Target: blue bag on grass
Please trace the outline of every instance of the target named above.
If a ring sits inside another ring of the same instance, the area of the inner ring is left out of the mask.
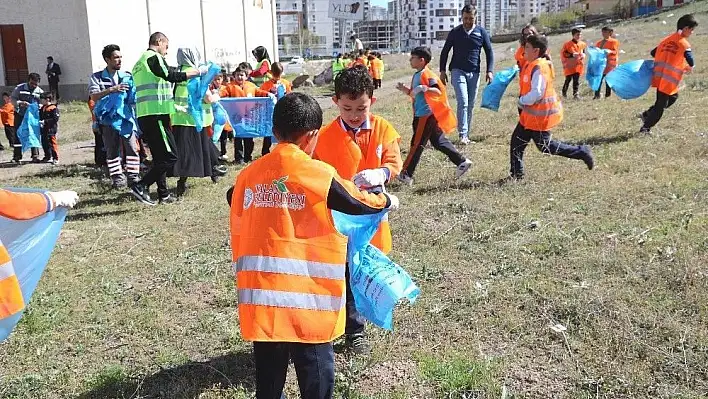
[[[14,220],[0,216],[0,238],[7,250],[11,258],[15,273],[18,279],[26,308],[44,271],[59,235],[67,213],[67,208],[57,208],[52,211],[33,219],[27,220]],[[0,342],[4,341],[10,334],[23,315],[24,310],[0,320]],[[19,192],[36,192],[42,190],[8,188],[8,190]]]
[[[221,67],[211,62],[207,64],[209,68],[207,73],[202,76],[198,76],[191,78],[187,84],[188,96],[188,104],[187,108],[190,115],[194,118],[196,130],[201,132],[204,127],[202,115],[203,110],[202,105],[204,97],[211,83],[216,76],[221,73]]]
[[[617,96],[626,100],[638,98],[645,94],[651,86],[653,76],[654,60],[636,60],[627,63],[621,64],[608,74],[605,79],[607,83]]]
[[[42,148],[40,132],[39,105],[34,102],[28,105],[22,122],[16,134],[22,145],[22,151],[24,152],[32,148]]]
[[[335,211],[331,211],[337,230],[349,237],[347,252],[347,256],[350,278],[350,283],[357,309],[361,315],[379,327],[389,330],[393,329],[393,311],[397,303],[403,299],[408,299],[409,303],[414,303],[420,292],[410,276],[404,269],[392,261],[378,249],[369,243],[386,214],[382,212],[374,215],[348,215]]]
[[[482,96],[481,107],[489,109],[494,111],[498,111],[501,99],[507,87],[517,74],[519,70],[519,66],[514,66],[496,73],[495,74],[492,82],[485,87]]]
[[[586,50],[587,56],[586,75],[586,79],[589,85],[594,92],[599,90],[602,81],[602,77],[607,64],[607,53],[605,49],[601,49],[597,47],[588,47]]]

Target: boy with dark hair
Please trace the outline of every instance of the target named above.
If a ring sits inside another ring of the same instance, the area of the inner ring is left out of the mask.
[[[276,62],[271,65],[270,74],[270,79],[265,82],[261,85],[260,89],[273,95],[279,99],[283,97],[283,96],[292,92],[292,86],[289,81],[281,77],[284,71],[284,66],[280,62]],[[269,154],[272,143],[272,137],[264,137],[263,140],[262,150],[261,155]]]
[[[429,140],[433,147],[447,156],[456,166],[455,178],[459,178],[471,168],[472,162],[459,152],[444,135],[455,130],[457,126],[457,121],[448,101],[444,84],[440,84],[439,78],[427,66],[433,57],[428,47],[417,47],[411,51],[410,64],[416,71],[412,79],[411,88],[400,82],[396,85],[398,90],[412,97],[414,107],[413,129],[414,133],[408,155],[403,164],[402,172],[398,177],[399,181],[412,186],[414,173],[426,144]]]
[[[273,116],[273,130],[278,142],[271,153],[260,158],[247,167],[238,175],[233,189],[229,190],[231,243],[238,295],[239,322],[243,339],[254,342],[256,398],[280,398],[285,384],[289,360],[293,359],[302,398],[332,399],[334,393],[334,355],[332,342],[344,333],[345,273],[347,238],[337,231],[332,220],[331,209],[351,215],[373,214],[398,207],[398,198],[387,193],[373,194],[358,190],[352,182],[339,176],[334,167],[310,158],[317,145],[319,129],[322,123],[322,110],[315,99],[301,92],[287,95],[276,104]]]
[[[14,129],[16,134],[22,124],[25,115],[28,108],[31,103],[39,103],[41,94],[45,92],[39,87],[40,79],[40,75],[36,73],[30,73],[26,83],[22,83],[16,86],[11,95],[15,110],[14,115]],[[14,163],[20,164],[23,154],[21,145],[14,148],[13,159]],[[39,148],[31,147],[31,158],[33,163],[39,163]]]
[[[561,60],[563,67],[565,77],[565,81],[563,85],[562,92],[563,97],[566,98],[568,90],[571,80],[573,84],[573,95],[574,99],[580,99],[579,92],[580,77],[583,73],[584,69],[584,64],[585,52],[587,45],[581,40],[582,34],[580,29],[575,28],[571,30],[572,35],[572,39],[564,44],[561,51]]]
[[[59,112],[57,105],[53,103],[53,93],[43,93],[41,96],[40,121],[41,141],[44,152],[44,157],[41,162],[48,162],[56,165],[59,161],[58,146],[56,138],[58,130]]]
[[[654,58],[654,73],[651,87],[657,87],[657,94],[655,104],[640,115],[643,123],[639,133],[650,134],[652,127],[656,125],[663,115],[664,110],[674,104],[678,98],[679,86],[684,74],[692,72],[695,65],[690,44],[687,39],[691,36],[698,23],[692,13],[681,16],[677,22],[677,31],[662,40],[658,46],[652,50],[651,54]]]
[[[21,144],[17,138],[14,126],[14,107],[9,93],[5,92],[2,95],[2,104],[0,107],[0,123],[3,125],[6,137],[9,143],[9,147],[14,148],[21,147]]]
[[[595,93],[594,99],[599,99],[602,84],[607,74],[616,68],[618,64],[619,49],[620,45],[619,41],[613,37],[613,28],[606,26],[601,29],[603,39],[596,43],[596,47],[607,50],[607,63],[598,89]],[[606,88],[605,97],[610,97],[611,93],[611,88],[605,81]]]
[[[354,182],[359,188],[374,191],[382,191],[383,187],[400,173],[402,164],[399,144],[400,136],[390,123],[381,117],[371,114],[371,107],[375,102],[373,81],[365,67],[357,66],[342,71],[335,81],[335,94],[332,99],[339,111],[339,116],[320,130],[320,136],[313,157],[333,166],[341,177]],[[369,348],[365,333],[365,323],[357,311],[349,284],[349,275],[347,271],[347,285],[345,342],[356,354],[366,354]],[[391,252],[392,240],[389,222],[385,219],[370,242],[385,253]]]
[[[510,146],[510,179],[520,180],[524,177],[523,157],[525,149],[529,142],[533,140],[538,150],[544,153],[583,160],[590,171],[594,166],[594,161],[592,153],[589,147],[585,145],[578,146],[570,145],[552,139],[550,130],[561,122],[563,118],[563,108],[554,88],[552,63],[544,57],[548,47],[547,39],[543,36],[537,35],[527,37],[525,47],[525,56],[527,64],[520,76],[520,96],[518,103],[520,110],[519,122],[512,135]]]

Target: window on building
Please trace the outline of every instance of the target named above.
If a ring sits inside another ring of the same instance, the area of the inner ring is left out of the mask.
[[[426,37],[427,33],[426,35],[426,32],[421,32],[420,35],[422,37]]]
[[[444,29],[444,25],[439,25],[439,29]]]
[[[443,3],[439,3],[438,6],[438,8],[443,8]]]
[[[292,5],[292,9],[295,10],[297,10],[297,3],[293,3]]]

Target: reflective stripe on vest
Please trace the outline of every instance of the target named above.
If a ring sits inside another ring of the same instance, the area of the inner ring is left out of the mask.
[[[238,296],[239,304],[267,306],[283,308],[305,309],[319,311],[339,311],[345,306],[345,296],[338,297],[334,296],[314,294],[258,289],[238,289]]]
[[[657,88],[661,92],[669,95],[673,95],[679,91],[679,86],[683,77],[686,64],[684,53],[686,49],[690,48],[690,44],[677,32],[663,39],[657,47],[654,59],[654,72],[652,82],[652,86]]]
[[[263,256],[241,256],[234,265],[234,273],[245,271],[276,273],[309,277],[342,280],[345,278],[345,268],[341,265],[319,262],[302,260]]]
[[[167,69],[164,59],[156,52],[149,50],[143,53],[138,61],[135,65],[132,71],[134,83],[136,87],[136,113],[138,117],[150,115],[163,115],[172,113],[174,105],[172,97],[172,87],[171,83],[153,74],[147,62],[149,58],[156,56],[164,68]]]
[[[654,63],[654,72],[653,76],[659,78],[668,80],[678,86],[682,78],[684,71],[668,63],[661,61],[659,61]]]
[[[541,99],[531,105],[523,105],[520,117],[520,122],[523,127],[529,130],[538,131],[548,131],[562,121],[562,106],[556,94],[553,84],[551,65],[546,59],[538,59],[528,64],[522,72],[520,79],[521,90],[520,95],[526,95],[530,90],[534,72],[542,75],[546,82],[546,88]]]
[[[196,126],[193,116],[188,112],[184,112],[176,108],[179,107],[184,107],[184,109],[188,109],[188,81],[184,82],[181,82],[176,85],[174,93],[174,105],[176,106],[171,116],[172,125],[179,126]],[[211,104],[202,103],[202,121],[204,127],[209,126],[213,123],[213,117]],[[187,72],[194,69],[194,68],[184,66],[180,68],[182,72]]]

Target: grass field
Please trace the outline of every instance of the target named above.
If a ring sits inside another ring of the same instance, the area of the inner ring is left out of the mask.
[[[527,177],[522,183],[498,184],[507,175],[509,138],[517,119],[514,82],[497,113],[476,109],[474,144],[463,148],[475,166],[460,182],[453,179],[454,167],[436,151],[425,151],[413,187],[392,186],[403,207],[391,216],[394,235],[393,258],[409,271],[423,291],[415,305],[397,309],[394,333],[369,328],[374,350],[368,360],[337,354],[337,397],[347,398],[708,398],[708,113],[706,53],[708,46],[708,3],[699,2],[665,15],[619,24],[615,29],[625,51],[621,61],[645,57],[684,12],[695,12],[700,24],[691,40],[697,61],[676,105],[667,111],[651,137],[638,136],[639,122],[634,115],[654,102],[654,92],[630,103],[613,98],[594,102],[585,84],[584,101],[565,101],[565,121],[553,134],[558,138],[593,146],[597,168],[589,172],[582,162],[546,156],[529,146],[526,157]],[[2,185],[77,189],[82,202],[71,212],[45,274],[14,336],[0,346],[0,398],[248,398],[253,394],[253,367],[249,344],[240,339],[228,243],[228,210],[224,196],[238,170],[217,184],[196,180],[184,200],[175,205],[149,208],[137,204],[127,192],[116,192],[92,169],[78,164],[41,169],[36,175],[3,181]],[[411,134],[409,105],[401,95],[389,94],[375,104],[375,112],[390,120],[402,135],[407,149]],[[85,139],[88,114],[78,104],[70,115],[75,131],[66,135]],[[565,36],[550,38],[555,59]],[[288,383],[289,397],[298,397],[294,372]],[[594,42],[600,37],[598,30],[586,30],[585,38]],[[550,328],[558,323],[568,328],[562,333]],[[509,59],[497,67],[512,65]]]

